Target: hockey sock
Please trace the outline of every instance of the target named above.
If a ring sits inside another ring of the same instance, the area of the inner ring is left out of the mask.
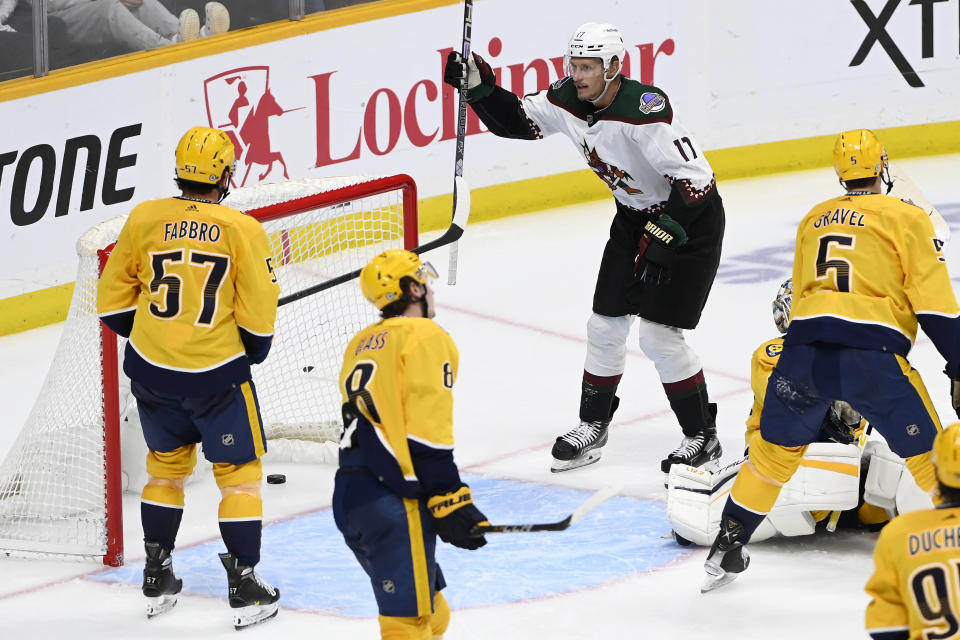
[[[243,493],[233,493],[222,498],[219,508],[219,525],[223,541],[228,551],[236,557],[239,565],[253,567],[259,562],[260,556],[262,520],[262,501],[259,496]]]
[[[692,376],[686,379],[669,383],[662,383],[671,407],[686,437],[693,437],[705,428],[715,426],[716,405],[708,402],[707,389],[702,369]]]
[[[932,452],[929,451],[915,456],[911,456],[905,459],[905,465],[909,470],[920,489],[929,494],[937,485],[937,481],[934,468],[932,464]]]
[[[792,447],[785,447],[767,442],[761,436],[755,438],[750,447],[749,460],[741,466],[724,509],[724,514],[732,516],[745,525],[744,543],[748,540],[756,528],[773,507],[784,483],[788,481],[799,465],[808,446]]]
[[[431,632],[430,617],[425,616],[415,617],[400,617],[379,615],[379,622],[382,640],[431,640]]]
[[[184,502],[184,494],[183,490],[168,486],[147,484],[143,489],[141,500],[141,519],[145,542],[155,542],[160,544],[162,548],[173,551],[183,512]]]
[[[597,376],[584,370],[583,375],[580,409],[580,420],[587,422],[608,422],[616,409],[615,400],[615,394],[622,375],[608,376]]]
[[[436,591],[434,595],[433,608],[433,613],[430,618],[430,627],[433,638],[442,637],[449,625],[451,613],[449,605],[441,591]]]

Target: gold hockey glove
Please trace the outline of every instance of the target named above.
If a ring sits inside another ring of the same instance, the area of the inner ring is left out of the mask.
[[[443,541],[463,549],[474,550],[486,545],[486,540],[483,536],[475,537],[470,535],[471,529],[477,524],[486,525],[490,524],[485,517],[473,504],[472,495],[468,486],[463,484],[457,489],[449,493],[430,497],[427,501],[427,506],[434,519],[434,528],[437,534]]]

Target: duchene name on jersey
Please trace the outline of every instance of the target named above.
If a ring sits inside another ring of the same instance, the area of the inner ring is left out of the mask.
[[[943,527],[912,534],[908,535],[908,548],[910,556],[915,556],[922,553],[927,553],[949,549],[955,549],[960,548],[960,526],[955,527]]]
[[[163,242],[168,242],[180,239],[188,239],[200,242],[207,242],[214,243],[218,242],[221,236],[221,229],[217,224],[213,224],[206,222],[199,222],[195,220],[179,220],[181,221],[167,222],[164,225],[164,235]]]
[[[866,227],[864,214],[855,210],[840,208],[828,211],[814,220],[813,227],[818,228],[836,224],[858,227]]]

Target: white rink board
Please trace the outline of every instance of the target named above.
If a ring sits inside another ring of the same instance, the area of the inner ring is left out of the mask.
[[[237,174],[247,184],[284,179],[279,160],[267,174],[270,153],[282,158],[292,179],[333,175],[410,173],[418,183],[421,198],[451,191],[456,94],[442,83],[443,50],[460,47],[462,6],[457,4],[246,48],[0,104],[0,122],[6,122],[0,154],[0,264],[0,298],[73,280],[75,238],[95,223],[127,212],[137,201],[171,194],[173,148],[180,135],[193,124],[220,126],[235,134],[244,153]],[[504,86],[526,93],[557,79],[558,59],[574,26],[589,20],[615,22],[626,36],[631,76],[657,84],[673,98],[679,116],[707,150],[826,134],[853,127],[881,128],[955,119],[960,70],[955,3],[935,4],[929,39],[924,43],[921,7],[900,3],[884,29],[924,87],[911,87],[882,46],[874,41],[861,65],[849,66],[870,30],[853,3],[819,0],[797,3],[750,0],[678,0],[668,3],[597,0],[588,4],[566,0],[476,0],[474,7],[474,49],[492,62]],[[468,138],[465,171],[473,188],[580,169],[584,164],[574,146],[559,137],[536,144],[496,139],[488,133]],[[86,175],[87,153],[78,152],[71,193],[69,176],[61,185],[67,140],[100,147]],[[243,83],[247,102],[229,115]],[[887,3],[871,0],[862,5],[877,15]],[[82,196],[84,174],[90,181],[86,202]]]

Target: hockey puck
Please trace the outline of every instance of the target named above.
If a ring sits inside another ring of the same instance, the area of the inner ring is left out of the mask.
[[[282,484],[286,482],[286,476],[283,474],[269,474],[266,479],[268,484]]]

